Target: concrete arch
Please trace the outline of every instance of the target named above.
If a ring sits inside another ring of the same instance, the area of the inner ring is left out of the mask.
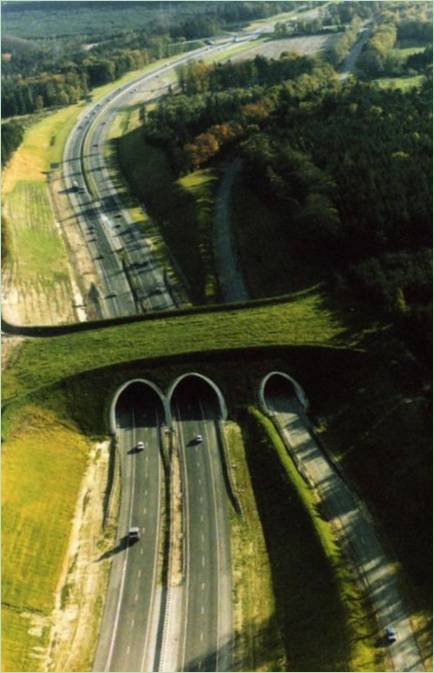
[[[264,393],[265,391],[265,387],[270,378],[274,376],[279,376],[288,380],[294,388],[297,398],[305,410],[309,409],[309,402],[302,387],[300,385],[296,380],[285,372],[277,371],[271,371],[261,381],[259,389],[259,399],[262,410],[269,415],[271,413],[267,406]]]
[[[170,417],[171,422],[171,403],[173,394],[176,388],[180,382],[186,378],[191,377],[195,377],[201,379],[210,385],[210,386],[215,392],[217,396],[219,403],[222,419],[225,420],[227,419],[227,409],[225,400],[222,393],[217,385],[208,377],[204,375],[197,372],[188,372],[176,378],[169,388],[167,395],[167,400]]]
[[[110,408],[110,416],[109,420],[110,424],[110,431],[114,434],[116,430],[115,410],[118,399],[124,390],[130,385],[136,383],[140,383],[151,388],[156,393],[160,399],[164,410],[165,419],[166,425],[170,419],[170,409],[168,409],[168,400],[158,386],[151,381],[141,378],[136,378],[127,381],[118,388],[115,393]]]

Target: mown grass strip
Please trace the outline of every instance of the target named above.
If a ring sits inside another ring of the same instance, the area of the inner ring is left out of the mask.
[[[272,566],[274,589],[280,615],[287,655],[287,670],[314,671],[379,670],[374,645],[369,634],[375,632],[356,579],[347,561],[343,559],[329,524],[321,518],[315,494],[308,488],[297,471],[271,421],[263,416],[257,409],[250,407],[245,417],[246,441],[248,461]]]

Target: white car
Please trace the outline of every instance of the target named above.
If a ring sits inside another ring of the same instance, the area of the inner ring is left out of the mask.
[[[202,443],[203,441],[203,436],[201,434],[197,434],[196,436],[195,434],[194,442],[197,443]]]
[[[128,533],[128,539],[131,541],[136,541],[140,539],[140,529],[137,527],[130,527]]]
[[[136,450],[139,451],[146,449],[143,441],[139,441],[136,445]]]

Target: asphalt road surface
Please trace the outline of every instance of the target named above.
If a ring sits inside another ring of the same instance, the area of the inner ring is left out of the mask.
[[[160,566],[158,562],[161,537],[160,524],[163,489],[162,460],[160,450],[160,428],[163,410],[159,401],[152,400],[143,385],[141,391],[130,386],[123,405],[121,400],[117,414],[117,436],[122,478],[122,495],[117,546],[105,554],[113,558],[105,608],[94,666],[95,671],[143,671],[154,670],[154,664],[161,590]],[[139,526],[141,539],[132,544],[127,539],[129,526]],[[144,441],[145,449],[138,452],[135,448],[138,441]],[[134,393],[137,399],[132,401]]]
[[[409,615],[400,595],[397,576],[392,565],[387,559],[369,515],[341,477],[326,459],[309,430],[309,423],[301,404],[289,390],[285,393],[280,386],[270,386],[265,399],[268,409],[274,412],[286,442],[302,465],[310,480],[318,490],[331,516],[339,520],[344,540],[364,580],[376,613],[378,623],[382,635],[386,626],[392,625],[397,633],[397,641],[393,644],[388,645],[388,652],[395,671],[424,671],[423,665],[409,621]]]
[[[223,475],[217,432],[219,414],[216,402],[207,395],[190,389],[189,394],[175,393],[174,406],[176,429],[180,442],[183,470],[184,509],[185,521],[185,579],[181,620],[182,628],[178,658],[178,671],[231,671],[232,635],[230,533],[227,505],[228,498]],[[200,433],[204,440],[199,443],[193,439]]]
[[[118,109],[128,106],[132,93],[136,102],[141,94],[148,96],[151,89],[158,89],[159,76],[173,70],[175,66],[225,48],[230,39],[215,45],[210,45],[182,55],[170,64],[157,66],[145,75],[119,88],[87,107],[80,117],[67,140],[63,160],[64,183],[84,239],[92,256],[99,279],[98,287],[85,299],[92,302],[100,318],[106,318],[138,314],[150,310],[156,311],[174,308],[176,304],[173,291],[161,266],[152,251],[143,229],[131,220],[118,195],[117,188],[113,183],[104,156],[105,135]],[[242,41],[248,41],[255,38],[246,36]]]

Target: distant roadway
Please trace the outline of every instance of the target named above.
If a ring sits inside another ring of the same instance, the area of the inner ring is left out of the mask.
[[[80,116],[67,141],[63,159],[64,184],[83,236],[93,259],[99,283],[92,301],[100,318],[106,318],[138,314],[150,310],[163,310],[175,307],[175,297],[163,269],[152,252],[144,230],[131,220],[117,193],[116,187],[111,180],[104,154],[104,146],[108,129],[119,108],[127,107],[132,93],[148,92],[149,83],[154,83],[163,74],[174,69],[178,65],[226,48],[233,38],[183,54],[166,65],[159,65],[138,78],[112,91],[97,102],[89,105]],[[237,42],[247,42],[256,38],[258,33],[241,36]]]

